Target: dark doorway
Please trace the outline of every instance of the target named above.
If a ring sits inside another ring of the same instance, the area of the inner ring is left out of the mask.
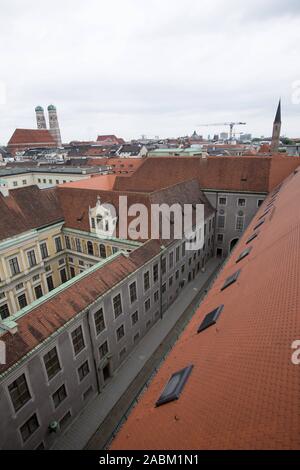
[[[217,248],[216,252],[216,256],[219,258],[221,258],[223,254],[223,252],[222,248]]]
[[[109,363],[102,369],[104,382],[105,382],[109,379],[111,374],[110,373],[110,367]]]
[[[231,241],[230,246],[230,252],[231,252],[237,243],[239,239],[240,238],[235,238]]]

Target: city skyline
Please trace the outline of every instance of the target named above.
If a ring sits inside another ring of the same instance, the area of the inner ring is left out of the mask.
[[[59,112],[63,141],[96,139],[97,134],[118,134],[126,139],[137,138],[144,134],[148,136],[173,137],[190,134],[195,130],[204,135],[227,131],[226,127],[200,128],[201,122],[245,121],[248,125],[235,130],[259,136],[270,136],[275,107],[281,96],[284,121],[281,134],[298,138],[297,120],[300,105],[294,95],[299,87],[298,61],[300,38],[300,5],[291,0],[283,4],[277,1],[266,1],[263,6],[257,1],[242,6],[235,1],[198,2],[191,0],[184,4],[167,1],[162,4],[154,0],[148,6],[132,0],[107,4],[91,0],[83,5],[77,1],[60,4],[54,0],[50,9],[45,5],[29,0],[25,8],[17,6],[17,1],[3,2],[1,14],[3,19],[1,55],[5,67],[0,78],[1,86],[5,93],[0,105],[1,144],[6,144],[15,128],[35,128],[33,107],[54,102]]]

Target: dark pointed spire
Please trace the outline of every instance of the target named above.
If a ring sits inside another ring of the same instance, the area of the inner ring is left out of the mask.
[[[279,102],[275,118],[274,123],[281,123],[281,100],[280,98]]]

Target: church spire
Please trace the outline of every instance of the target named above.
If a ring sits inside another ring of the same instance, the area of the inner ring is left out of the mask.
[[[279,102],[273,126],[273,130],[271,146],[271,152],[273,153],[277,153],[278,151],[280,141],[281,123],[281,100],[279,100]]]

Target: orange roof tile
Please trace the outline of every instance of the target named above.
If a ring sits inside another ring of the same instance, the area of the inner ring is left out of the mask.
[[[283,184],[261,226],[257,238],[246,244],[261,216],[272,199],[272,194],[267,198],[218,276],[211,289],[146,391],[113,442],[112,449],[300,449],[300,421],[299,417],[300,401],[300,365],[294,365],[291,360],[293,342],[300,337],[300,214],[299,210],[300,188],[300,168],[298,173],[293,173]],[[155,408],[155,404],[171,375],[190,364],[194,367],[178,400]],[[197,329],[207,313],[222,304],[224,308],[215,325],[198,334]],[[221,292],[224,281],[238,269],[242,269],[237,281]],[[253,248],[247,257],[236,263],[239,254],[249,245]]]

